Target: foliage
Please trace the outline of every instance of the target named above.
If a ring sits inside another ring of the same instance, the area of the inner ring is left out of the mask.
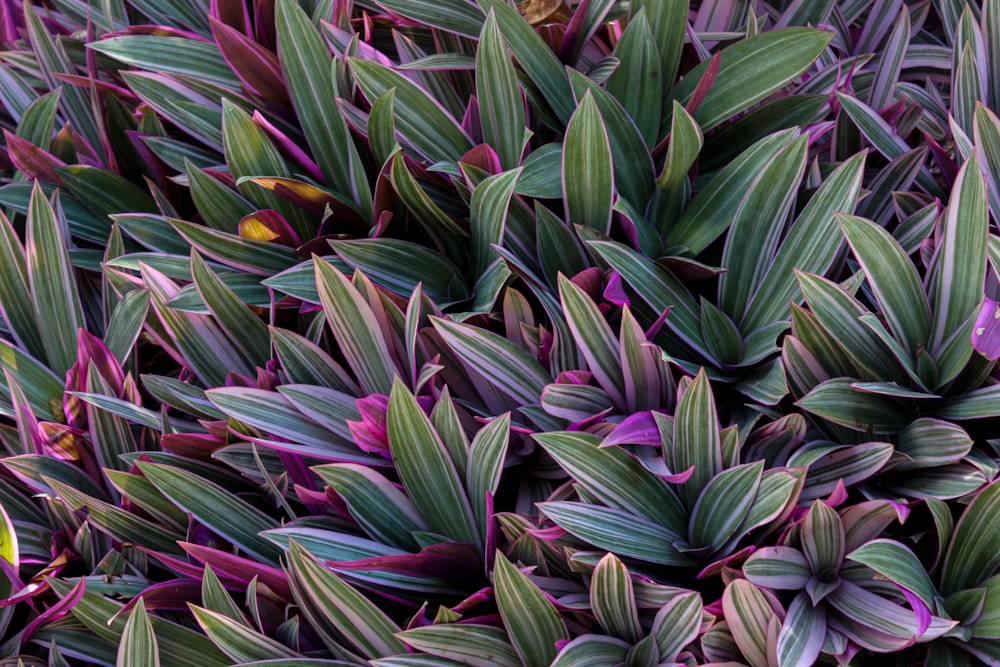
[[[1000,326],[1000,0],[772,0],[448,0],[106,0],[7,1],[0,15],[0,661],[28,665],[587,666],[868,664],[891,652],[901,665],[1000,665]]]

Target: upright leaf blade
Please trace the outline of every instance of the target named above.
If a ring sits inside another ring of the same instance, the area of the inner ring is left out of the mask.
[[[523,146],[526,123],[524,107],[515,71],[494,14],[491,10],[482,29],[479,47],[476,53],[476,76],[477,94],[484,138],[497,152],[503,170],[510,170],[519,165]]]
[[[116,667],[160,667],[160,657],[156,637],[141,596],[133,609],[125,625],[119,647]]]
[[[493,573],[495,594],[499,609],[512,644],[526,667],[548,667],[558,653],[557,643],[568,638],[569,634],[565,625],[554,605],[530,579],[516,568],[499,550],[496,555],[496,565]]]
[[[583,224],[606,234],[610,232],[611,217],[614,193],[614,178],[610,145],[602,117],[592,94],[589,90],[582,99],[567,128],[564,141],[562,166],[563,180],[563,196],[567,219],[570,223]]]

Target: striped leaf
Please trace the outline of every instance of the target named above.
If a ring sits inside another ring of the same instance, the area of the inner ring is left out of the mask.
[[[142,598],[140,596],[125,625],[119,646],[116,667],[160,667],[160,657],[156,637]]]
[[[413,501],[395,485],[377,471],[361,466],[349,464],[332,464],[312,468],[346,503],[353,517],[369,536],[384,544],[415,551],[418,545],[412,534],[418,531],[429,531],[430,527]]]
[[[677,490],[686,507],[693,508],[699,496],[709,483],[723,468],[720,429],[713,392],[706,374],[702,369],[680,399],[676,408],[669,466],[673,472],[682,472],[694,466],[692,477]]]
[[[321,258],[314,256],[315,281],[328,323],[351,369],[355,372],[362,387],[368,393],[389,393],[397,371],[372,309],[354,285],[334,266]]]
[[[291,578],[294,584],[293,590],[298,600],[308,599],[308,608],[321,615],[317,620],[321,627],[345,638],[352,648],[367,658],[373,658],[406,652],[405,646],[396,636],[400,628],[374,604],[320,563],[294,540],[290,545],[289,560]]]
[[[299,261],[293,249],[273,243],[268,243],[208,228],[204,226],[176,219],[167,218],[167,222],[178,232],[183,239],[206,255],[232,268],[257,275],[270,276],[290,268]],[[187,249],[182,252],[187,255]]]
[[[778,667],[793,667],[797,665],[813,664],[823,647],[826,636],[826,607],[822,605],[814,607],[806,592],[801,592],[793,600],[789,607],[778,638],[777,649]]]
[[[493,574],[496,602],[512,645],[526,667],[548,667],[558,652],[558,643],[567,639],[569,634],[564,623],[554,605],[531,580],[509,561],[503,553],[497,551]]]
[[[481,545],[482,541],[469,501],[455,467],[431,422],[408,389],[397,378],[393,383],[386,416],[389,444],[395,466],[409,497],[418,508],[432,529],[455,540]]]
[[[868,100],[869,106],[877,110],[881,110],[891,102],[894,89],[902,68],[911,34],[911,25],[910,14],[907,7],[901,7],[888,39],[880,50],[882,54],[871,85]]]
[[[77,332],[85,323],[74,274],[60,223],[52,206],[36,182],[32,190],[27,219],[26,242],[26,264],[28,280],[33,299],[39,336],[50,366],[57,374],[62,375],[75,363],[77,352]]]
[[[243,303],[235,294],[211,269],[196,251],[191,252],[191,273],[199,294],[219,324],[252,365],[264,367],[270,358],[270,334],[264,322]]]
[[[184,75],[235,90],[239,90],[240,82],[213,42],[162,35],[145,35],[137,34],[116,36],[88,43],[87,47],[131,66],[155,72]]]
[[[586,225],[606,234],[610,232],[611,216],[614,193],[614,178],[609,140],[600,111],[597,106],[592,93],[588,91],[583,97],[567,128],[563,146],[562,170],[563,186],[563,197],[567,220],[571,223]]]
[[[0,211],[0,314],[18,347],[37,358],[44,358],[45,354],[35,313],[35,307],[29,285],[29,278],[26,252],[15,229],[7,217]]]
[[[396,125],[402,138],[430,162],[453,162],[472,148],[473,144],[458,122],[424,90],[402,75],[379,63],[352,57],[349,62],[353,74],[359,86],[369,100],[374,101],[395,87],[394,105]]]
[[[484,17],[482,11],[470,0],[459,0],[455,2],[444,3],[433,0],[379,0],[378,4],[394,12],[424,24],[447,31],[474,38],[480,35]]]
[[[487,497],[495,494],[498,488],[504,463],[507,456],[510,432],[510,413],[506,413],[494,419],[476,434],[469,449],[467,469],[465,475],[468,494],[480,533],[485,543],[492,517],[488,512]]]
[[[515,70],[495,16],[492,10],[482,28],[479,46],[476,52],[476,83],[483,134],[486,143],[496,149],[503,170],[512,170],[520,164],[526,126],[524,106]]]
[[[564,312],[576,343],[583,354],[588,366],[600,385],[617,405],[625,406],[625,390],[619,355],[619,342],[600,311],[583,289],[579,287],[564,276],[559,277],[559,290]]]
[[[738,466],[719,473],[707,484],[693,507],[690,523],[690,542],[693,547],[712,547],[718,550],[728,541],[744,521],[756,497],[760,483],[764,465],[762,461]]]
[[[511,644],[506,632],[499,628],[471,623],[464,624],[437,624],[408,629],[397,636],[409,646],[428,654],[452,660],[471,667],[520,667],[522,663]]]
[[[800,550],[785,546],[760,548],[748,557],[741,569],[748,580],[758,586],[775,590],[802,590],[814,572]]]
[[[941,237],[931,270],[930,293],[932,310],[934,314],[929,348],[934,356],[938,354],[952,333],[963,324],[978,307],[982,296],[982,284],[987,262],[988,207],[983,176],[977,156],[973,155],[963,165],[955,182],[941,230]]]
[[[532,435],[556,461],[565,470],[589,492],[609,505],[646,518],[678,536],[687,534],[688,514],[667,484],[647,470],[625,451],[617,447],[600,447],[601,439],[590,434],[566,431]]]
[[[802,551],[813,573],[820,574],[827,570],[836,570],[840,568],[845,554],[845,534],[843,522],[835,510],[822,501],[817,501],[812,504],[801,525],[800,536]]]
[[[905,252],[887,231],[866,219],[835,213],[837,219],[852,250],[865,272],[868,282],[895,337],[902,343],[912,359],[927,343],[930,330],[931,314],[920,278],[915,267]]]
[[[846,555],[847,559],[868,566],[884,577],[918,596],[929,608],[933,608],[936,591],[925,568],[913,552],[901,543],[886,539],[875,539]]]
[[[680,539],[678,534],[647,519],[627,511],[582,503],[554,501],[536,504],[539,508],[561,528],[578,538],[600,549],[615,553],[623,557],[666,566],[688,566],[692,564],[688,557],[679,553],[673,545]]]
[[[694,592],[686,592],[674,597],[658,611],[653,621],[651,633],[655,636],[661,661],[676,660],[681,651],[697,638],[702,623],[703,605],[701,596]]]
[[[832,422],[848,428],[873,434],[896,433],[909,424],[910,415],[902,403],[892,398],[878,394],[862,392],[853,387],[853,381],[848,378],[836,378],[822,383],[815,387],[796,404],[807,411]]]
[[[458,268],[446,258],[415,243],[390,238],[377,238],[346,241],[330,241],[331,246],[347,265],[362,272],[373,281],[402,296],[408,296],[418,284],[427,295],[443,308],[457,302],[463,301],[469,297],[469,291],[464,278]]]
[[[193,605],[189,606],[199,626],[218,648],[237,663],[265,660],[297,657],[297,653],[289,649],[282,644],[251,629],[242,623],[234,620],[223,614]]]
[[[598,635],[587,634],[579,636],[563,646],[550,667],[605,667],[609,665],[623,664],[625,660],[631,645],[625,641]]]
[[[275,4],[275,20],[277,31],[279,58],[298,118],[307,140],[329,186],[350,199],[367,219],[371,216],[372,198],[366,172],[344,118],[332,103],[338,93],[331,73],[332,59],[318,32],[303,9],[294,0],[278,0]],[[270,175],[263,172],[254,175]]]
[[[534,405],[539,403],[543,389],[552,379],[542,366],[527,352],[503,338],[488,331],[440,318],[431,317],[431,322],[446,344],[467,364],[469,369],[483,371],[492,383],[500,390],[523,405]]]
[[[673,78],[663,80],[668,76],[662,69],[662,62],[655,35],[651,29],[647,11],[633,3],[631,8],[634,13],[613,52],[620,62],[619,67],[607,81],[607,89],[621,104],[635,122],[647,145],[652,146],[658,142],[659,126],[665,86],[672,84]],[[677,5],[682,3],[673,2],[666,5]],[[656,12],[653,7],[649,11]]]
[[[1000,483],[994,482],[982,490],[966,508],[957,524],[946,554],[941,575],[941,593],[946,595],[975,586],[995,572],[1000,564],[1000,552],[994,547],[998,528],[997,524],[1000,519]]]
[[[166,496],[176,505],[193,516],[208,527],[266,564],[276,564],[281,552],[273,543],[259,536],[259,532],[278,527],[277,522],[234,494],[220,486],[197,475],[177,467],[149,462],[137,462],[141,472]],[[232,517],[239,517],[239,521],[234,521]]]
[[[508,212],[514,190],[523,172],[521,167],[513,170],[491,176],[483,180],[474,190],[470,204],[470,221],[472,241],[471,275],[481,275],[495,259],[496,254],[491,246],[502,244],[505,231]]]
[[[590,591],[590,605],[596,619],[606,633],[632,643],[638,641],[642,634],[634,593],[631,576],[627,567],[613,553],[607,553],[598,563],[592,575]]]
[[[767,645],[768,625],[776,615],[766,597],[755,585],[744,579],[736,579],[729,584],[723,593],[722,602],[723,611],[734,640],[749,664],[753,667],[767,667]]]

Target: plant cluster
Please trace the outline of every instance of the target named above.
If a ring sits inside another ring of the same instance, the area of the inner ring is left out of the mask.
[[[1000,0],[524,0],[4,0],[0,15],[0,665],[502,667],[884,664],[886,652],[907,666],[1000,665],[1000,133]]]

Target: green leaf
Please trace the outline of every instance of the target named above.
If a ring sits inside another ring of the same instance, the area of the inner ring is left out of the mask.
[[[405,645],[395,636],[400,628],[374,604],[320,563],[300,545],[292,540],[289,553],[290,578],[294,585],[293,590],[298,600],[307,599],[312,610],[322,614],[318,622],[322,628],[332,630],[346,639],[349,644],[363,656],[372,658],[406,652]]]
[[[272,342],[282,368],[291,383],[324,386],[354,396],[361,394],[361,390],[345,370],[324,350],[300,334],[285,329],[270,327]]]
[[[930,330],[931,314],[920,278],[914,266],[905,252],[886,230],[865,219],[841,214],[835,214],[854,253],[865,272],[871,287],[893,334],[903,343],[912,358],[927,344]]]
[[[721,64],[715,81],[694,115],[703,130],[707,131],[785,86],[808,68],[822,52],[833,37],[832,33],[806,28],[785,28],[767,32],[755,37],[737,42],[721,51]],[[685,74],[684,78],[671,92],[671,97],[685,103],[689,101],[708,65],[706,61]],[[782,58],[776,62],[772,55],[781,52]]]
[[[522,405],[534,405],[539,403],[543,389],[552,379],[536,359],[519,347],[501,337],[486,330],[431,316],[431,322],[446,344],[473,370],[484,371],[492,384]]]
[[[764,594],[755,585],[744,579],[736,579],[727,586],[723,594],[722,601],[724,615],[731,631],[733,639],[749,664],[755,667],[762,667],[769,664],[767,660],[767,644],[768,624],[776,615]]]
[[[57,374],[62,375],[77,361],[77,332],[85,323],[75,276],[71,265],[63,232],[52,206],[37,183],[33,188],[28,212],[26,236],[26,264],[31,293],[33,297],[36,320],[39,324],[38,332],[50,366]]]
[[[788,301],[801,302],[801,297],[792,268],[822,275],[830,268],[842,246],[833,212],[838,211],[848,213],[853,210],[860,194],[866,154],[861,152],[842,163],[824,182],[792,225],[750,300],[740,324],[747,333],[785,317]]]
[[[471,667],[520,667],[522,663],[503,630],[495,627],[470,623],[464,624],[437,624],[409,629],[397,635],[408,645],[427,654],[449,659]]]
[[[402,296],[408,296],[419,283],[426,294],[443,308],[456,302],[463,301],[469,297],[468,288],[458,268],[446,258],[415,243],[389,238],[375,238],[346,241],[329,241],[332,247],[347,265],[361,271],[373,281]]]
[[[386,418],[390,449],[396,469],[410,498],[434,530],[457,541],[482,545],[480,534],[476,527],[473,513],[461,481],[443,443],[413,395],[397,377],[392,386]]]
[[[631,577],[628,568],[613,553],[607,553],[598,563],[592,575],[590,591],[590,605],[596,619],[606,633],[633,643],[639,640],[642,634]]]
[[[470,222],[472,241],[471,275],[481,275],[496,258],[492,246],[502,244],[508,212],[513,193],[523,172],[521,167],[513,170],[491,176],[483,180],[473,191],[470,206]]]
[[[298,654],[276,641],[267,637],[224,615],[195,605],[188,605],[201,628],[217,647],[238,664],[250,661],[297,657]]]
[[[272,542],[258,536],[260,532],[279,526],[276,521],[226,489],[197,475],[177,467],[147,462],[137,462],[139,469],[156,487],[176,505],[251,555],[268,564],[275,564],[281,552]],[[239,521],[234,521],[232,517],[239,517]]]
[[[37,358],[45,358],[45,353],[36,319],[32,294],[29,287],[29,276],[25,250],[16,231],[6,215],[0,212],[0,314],[14,340],[22,350]]]
[[[725,544],[741,525],[755,499],[760,484],[764,463],[759,461],[754,463],[741,465],[721,472],[708,482],[693,508],[690,523],[690,541],[692,548],[713,547],[716,551]]]
[[[512,170],[520,164],[526,126],[524,106],[515,70],[492,10],[482,28],[479,46],[476,52],[476,83],[483,134],[486,143],[492,146],[499,156],[503,170]]]
[[[807,593],[801,592],[793,600],[789,607],[778,638],[777,653],[779,667],[791,667],[804,664],[813,664],[823,647],[827,629],[826,606],[814,606]]]
[[[788,546],[777,546],[775,547],[764,547],[751,554],[744,563],[742,570],[747,579],[755,585],[776,590],[802,590],[813,573],[811,566],[799,550]]]
[[[213,259],[239,270],[259,275],[270,276],[290,268],[299,261],[293,249],[284,246],[242,237],[177,219],[167,218],[167,220],[186,241]]]
[[[551,432],[532,435],[556,461],[565,470],[590,493],[609,505],[646,518],[679,537],[687,533],[688,515],[672,490],[660,479],[647,470],[630,455],[619,447],[600,448],[600,438],[581,432]]]
[[[710,480],[722,470],[723,466],[719,423],[713,391],[705,371],[701,370],[678,401],[675,415],[673,437],[670,450],[671,460],[668,464],[673,472],[681,472],[693,467],[694,471],[688,481],[679,487],[678,492],[687,507],[693,507]]]
[[[872,434],[896,433],[910,423],[910,415],[903,405],[896,400],[879,394],[866,393],[859,391],[852,386],[852,380],[848,378],[836,378],[822,383],[814,388],[795,404],[811,413],[847,428]]]
[[[517,568],[498,550],[493,574],[496,602],[511,642],[526,667],[548,667],[558,653],[557,643],[568,638],[568,632],[564,623],[554,605],[530,579]]]
[[[722,266],[726,271],[719,279],[719,307],[735,318],[741,318],[746,311],[750,298],[770,269],[772,257],[777,249],[780,235],[794,203],[806,164],[807,137],[802,135],[770,160],[761,171],[740,203],[730,226],[722,257]]]
[[[107,326],[103,342],[122,365],[130,355],[143,327],[149,309],[150,299],[148,291],[144,290],[133,290],[124,296],[116,305],[111,319]]]
[[[988,209],[983,176],[976,156],[972,155],[963,165],[955,182],[946,215],[941,228],[941,237],[931,269],[930,292],[932,309],[934,314],[930,349],[935,356],[955,330],[960,327],[980,304],[987,259]]]
[[[625,405],[625,390],[619,356],[619,342],[598,308],[583,290],[564,276],[559,277],[559,290],[566,319],[575,339],[598,383],[618,406]]]
[[[672,83],[672,79],[664,83],[666,75],[662,69],[662,63],[655,35],[651,29],[647,12],[633,3],[631,9],[635,11],[614,49],[613,55],[619,59],[620,65],[607,81],[607,89],[621,104],[635,122],[647,145],[655,145],[658,141],[660,116],[663,100],[663,87]],[[682,3],[663,3],[677,5]]]
[[[774,158],[777,154],[791,144],[797,134],[796,130],[788,129],[763,138],[741,154],[715,175],[693,200],[673,227],[667,230],[664,239],[664,246],[678,245],[686,247],[692,256],[696,256],[706,249],[729,226],[747,190],[761,172]]]
[[[372,215],[372,196],[364,166],[344,118],[333,102],[338,93],[335,87],[335,78],[331,76],[332,59],[318,32],[303,9],[294,0],[279,0],[275,5],[275,16],[280,62],[296,113],[307,140],[328,184],[335,190],[349,198],[367,219]],[[254,175],[271,175],[263,172]]]
[[[947,595],[962,590],[974,587],[993,574],[1000,565],[1000,553],[995,547],[995,536],[1000,528],[1000,483],[994,482],[984,488],[966,508],[956,525],[954,533],[946,553],[941,575],[940,593]]]
[[[388,394],[397,371],[372,309],[351,282],[335,266],[314,255],[315,280],[329,326],[350,366],[357,376],[360,383],[367,393],[381,393]]]
[[[586,225],[606,234],[610,232],[611,216],[614,193],[614,178],[609,140],[602,117],[592,94],[588,91],[583,97],[567,128],[563,146],[562,172],[563,176],[563,196],[567,220],[572,223]]]
[[[657,185],[663,190],[673,190],[680,186],[700,153],[704,140],[701,129],[693,118],[678,101],[674,101],[672,124],[670,130],[670,142],[664,167],[657,180]]]
[[[633,21],[640,10],[645,10],[652,36],[656,39],[660,58],[659,77],[664,82],[662,90],[664,94],[669,92],[677,77],[683,46],[686,39],[686,31],[690,4],[688,0],[633,0],[630,4],[629,25]]]
[[[624,664],[630,644],[621,640],[599,635],[588,634],[576,637],[563,647],[552,663],[550,667],[605,667],[609,665]]]
[[[574,113],[573,96],[564,67],[556,56],[531,25],[512,7],[502,0],[476,0],[485,13],[490,11],[494,13],[504,38],[524,72],[538,88],[561,122],[566,123]]]
[[[803,521],[800,531],[802,551],[814,574],[821,575],[828,570],[839,570],[844,559],[846,538],[843,523],[836,511],[824,502],[818,500],[813,503]]]
[[[923,565],[910,549],[896,541],[885,539],[875,539],[846,555],[847,559],[868,566],[889,580],[917,595],[930,608],[934,608],[936,591]]]
[[[118,650],[117,667],[160,667],[160,657],[156,637],[142,598],[140,596],[125,625]]]
[[[508,449],[511,421],[509,412],[494,419],[477,433],[472,442],[469,450],[466,474],[466,486],[472,509],[482,537],[485,542],[492,517],[487,511],[487,495],[493,496],[497,491]]]
[[[454,162],[474,146],[459,124],[422,89],[408,79],[379,63],[352,57],[349,62],[356,81],[368,99],[373,102],[391,89],[396,88],[394,104],[397,127],[401,136],[419,153],[432,163],[441,162]]]
[[[661,660],[666,661],[675,660],[683,649],[697,638],[702,624],[703,610],[703,603],[700,595],[696,591],[678,594],[657,611],[650,632],[655,636]]]
[[[138,34],[116,36],[88,43],[87,47],[131,66],[156,72],[184,75],[235,90],[239,89],[241,83],[221,55],[217,46],[212,42],[162,35],[147,35]]]
[[[476,7],[474,3],[463,0],[456,2],[443,3],[435,0],[380,0],[379,4],[394,12],[412,19],[422,24],[426,24],[447,31],[474,38],[479,36],[484,20],[483,13]]]

